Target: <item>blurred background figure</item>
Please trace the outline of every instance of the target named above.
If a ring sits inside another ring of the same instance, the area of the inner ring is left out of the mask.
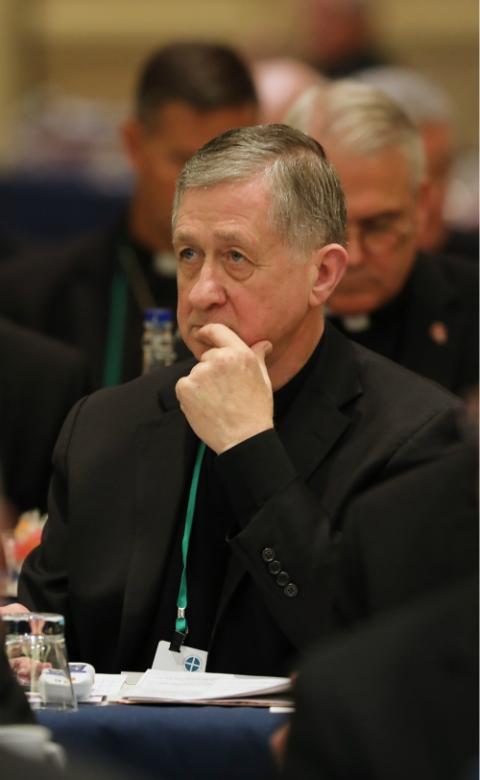
[[[330,78],[338,78],[347,76],[361,69],[384,63],[387,56],[380,50],[373,22],[373,10],[371,0],[298,0],[299,9],[303,16],[307,32],[307,45],[311,62],[324,75]]]
[[[355,79],[382,90],[398,103],[417,125],[424,143],[429,190],[423,227],[419,237],[419,247],[427,251],[448,253],[465,256],[478,262],[478,225],[469,231],[456,229],[447,223],[447,200],[457,154],[453,109],[450,98],[443,89],[425,76],[413,70],[394,66],[384,66],[364,70],[355,74]]]
[[[228,46],[204,43],[177,42],[156,50],[145,62],[138,77],[132,114],[123,127],[124,146],[134,173],[133,193],[125,212],[112,226],[69,247],[56,251],[16,258],[0,272],[0,312],[14,320],[75,346],[88,358],[95,386],[111,386],[138,376],[141,371],[141,341],[144,309],[152,307],[176,308],[176,268],[171,246],[171,210],[176,176],[188,158],[209,139],[232,127],[255,124],[257,120],[257,99],[249,70],[241,58]]]
[[[73,404],[90,391],[86,361],[77,351],[63,344],[26,329],[0,318],[0,455],[1,493],[8,501],[12,509],[12,518],[25,511],[36,509],[45,512],[47,505],[47,495],[51,472],[51,460],[54,446],[63,421]]]
[[[329,301],[330,318],[338,328],[356,341],[460,394],[478,382],[478,277],[476,265],[456,258],[428,256],[418,252],[428,197],[423,144],[417,128],[401,107],[383,92],[365,84],[340,80],[318,89],[312,88],[298,100],[287,118],[289,123],[311,135],[323,145],[340,178],[347,199],[348,239],[348,269]]]
[[[252,73],[259,101],[259,121],[264,124],[282,122],[288,110],[302,93],[311,86],[322,84],[324,79],[315,68],[298,59],[297,58],[272,58],[255,60],[252,64]]]

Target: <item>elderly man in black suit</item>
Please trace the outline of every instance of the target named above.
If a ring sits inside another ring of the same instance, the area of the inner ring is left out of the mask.
[[[383,92],[365,84],[343,81],[312,89],[300,97],[287,118],[288,123],[310,134],[323,145],[340,178],[347,200],[349,261],[347,271],[328,303],[330,318],[340,330],[359,343],[443,385],[453,392],[461,394],[478,382],[478,270],[466,260],[417,253],[429,201],[429,183],[426,177],[423,145],[418,129],[400,107]]]
[[[415,466],[420,456],[434,456],[455,438],[456,400],[447,392],[348,340],[324,322],[323,308],[341,278],[346,264],[344,197],[336,175],[316,141],[281,124],[229,131],[206,145],[186,164],[178,181],[173,221],[179,290],[178,315],[182,337],[196,358],[119,387],[95,393],[71,412],[57,444],[49,516],[41,546],[28,558],[22,572],[19,595],[25,605],[66,614],[70,656],[89,660],[101,671],[150,667],[159,641],[160,663],[168,665],[184,643],[207,654],[207,670],[274,675],[288,672],[298,652],[319,634],[319,599],[323,569],[328,563],[329,539],[339,530],[345,505],[358,492]]]

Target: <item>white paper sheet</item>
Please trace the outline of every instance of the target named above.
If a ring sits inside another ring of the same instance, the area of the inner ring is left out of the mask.
[[[110,698],[119,696],[121,689],[127,678],[127,674],[108,674],[96,673],[93,687],[91,693],[91,697],[106,696]]]
[[[128,701],[159,702],[178,702],[185,703],[206,702],[233,699],[246,699],[250,697],[270,696],[290,690],[290,682],[288,678],[220,674],[196,672],[192,673],[184,672],[167,672],[151,669],[146,671],[137,684],[130,687],[127,694]]]

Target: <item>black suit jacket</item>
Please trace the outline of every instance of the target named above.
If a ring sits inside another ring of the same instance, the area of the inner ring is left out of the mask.
[[[293,718],[283,777],[287,780],[386,780],[462,780],[478,773],[478,585],[476,577],[433,594],[410,605],[405,609],[349,636],[311,650],[301,669],[296,686],[296,712]]]
[[[438,459],[421,463],[413,473],[399,475],[367,492],[352,503],[345,520],[342,538],[337,545],[338,565],[334,573],[332,618],[334,627],[351,626],[357,622],[391,610],[473,574],[478,570],[478,455],[476,442],[466,442],[448,450]]]
[[[246,523],[227,540],[232,553],[210,642],[209,670],[281,675],[290,669],[291,657],[277,658],[279,631],[295,652],[318,635],[321,613],[317,582],[321,582],[328,536],[338,528],[346,502],[356,493],[412,467],[422,454],[438,452],[456,437],[456,402],[448,393],[343,338],[331,327],[327,327],[320,359],[282,420],[267,457],[251,464],[248,455],[252,440],[239,446],[246,455],[236,477],[237,495],[255,493],[257,500]],[[178,365],[114,389],[97,392],[74,408],[57,444],[48,520],[42,544],[27,560],[20,580],[19,599],[29,606],[66,614],[70,656],[92,662],[102,672],[150,664],[159,637],[152,635],[157,598],[172,539],[183,514],[197,443],[178,405],[174,390],[178,377],[188,372],[192,363]],[[272,557],[278,560],[294,588],[280,587],[268,567]]]
[[[51,475],[51,459],[55,443],[64,419],[75,402],[89,391],[90,386],[86,363],[80,354],[68,347],[43,336],[20,327],[0,318],[0,470],[5,493],[19,512],[33,508],[46,509],[48,487]]]
[[[0,313],[19,323],[71,345],[83,353],[89,363],[94,387],[102,387],[108,328],[112,279],[120,264],[121,247],[127,241],[125,222],[122,218],[108,229],[83,238],[57,249],[16,257],[0,269]],[[127,302],[127,318],[123,352],[123,382],[139,376],[141,372],[141,340],[143,324],[143,315],[129,288]],[[176,279],[165,278],[159,285],[158,305],[176,308]]]
[[[382,353],[409,369],[437,382],[451,391],[462,394],[469,387],[478,385],[478,268],[466,260],[449,257],[419,255],[405,287],[400,327],[400,342],[396,347],[396,354]],[[349,336],[372,349],[374,335],[367,331],[357,334],[349,332]],[[378,327],[386,327],[383,320]]]

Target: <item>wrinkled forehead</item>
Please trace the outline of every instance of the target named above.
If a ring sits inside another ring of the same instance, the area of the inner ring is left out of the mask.
[[[172,212],[172,227],[174,231],[180,215],[184,213],[186,202],[189,206],[193,201],[199,204],[211,200],[213,196],[219,195],[219,202],[228,209],[229,202],[234,204],[238,201],[244,202],[246,207],[251,207],[253,214],[256,207],[256,199],[260,196],[266,208],[266,216],[270,218],[274,205],[270,183],[264,171],[257,171],[252,174],[243,176],[226,176],[210,181],[206,176],[203,183],[195,183],[195,180],[185,185],[179,185],[178,180],[175,194]]]

